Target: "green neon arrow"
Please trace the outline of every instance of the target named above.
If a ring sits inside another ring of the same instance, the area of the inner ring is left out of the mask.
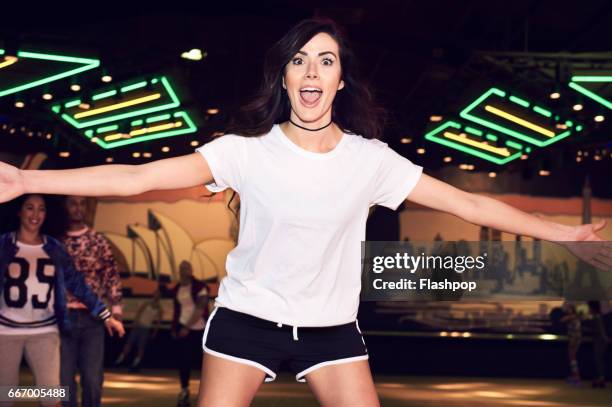
[[[497,88],[490,88],[460,112],[460,117],[481,125],[539,147],[544,147],[568,137],[573,134],[570,129],[549,138],[543,139],[538,135],[528,128],[516,123],[501,119],[493,121],[492,119],[477,112],[475,112],[476,108],[492,97],[506,98],[507,92]],[[525,113],[530,114],[534,112],[542,116],[549,118],[553,117],[553,112],[515,96],[510,96],[508,101],[513,102],[514,106],[522,106]]]
[[[6,89],[0,89],[0,97],[20,92],[24,90],[32,88],[62,79],[100,66],[100,61],[96,59],[92,59],[59,55],[22,51],[18,51],[16,56],[20,59],[27,59],[58,62],[65,63],[72,65],[76,64],[78,66],[63,72],[55,74],[45,77],[31,80],[25,83],[16,84]],[[0,55],[4,55],[5,50],[0,49]],[[19,61],[16,64],[18,68]]]

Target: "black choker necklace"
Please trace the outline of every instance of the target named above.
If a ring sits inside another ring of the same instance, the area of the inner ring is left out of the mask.
[[[304,130],[311,131],[319,131],[326,128],[332,124],[332,120],[327,124],[326,125],[316,129],[310,129],[299,125],[294,122],[290,119],[289,118],[289,122],[295,126]]]

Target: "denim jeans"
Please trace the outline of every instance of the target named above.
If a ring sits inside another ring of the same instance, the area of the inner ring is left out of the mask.
[[[69,386],[70,401],[62,404],[68,407],[76,407],[78,397],[75,377],[78,370],[80,374],[81,396],[82,407],[97,407],[101,405],[101,400],[103,380],[103,371],[105,328],[103,322],[92,316],[88,310],[68,310],[71,326],[71,332],[61,335],[61,375],[60,379],[63,386]]]

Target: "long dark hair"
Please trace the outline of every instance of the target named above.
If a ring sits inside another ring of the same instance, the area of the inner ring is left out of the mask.
[[[319,33],[327,33],[338,43],[344,88],[336,94],[332,107],[332,119],[344,133],[358,134],[368,138],[381,138],[386,115],[384,110],[375,104],[373,94],[366,82],[360,77],[355,56],[342,29],[332,20],[320,18],[302,20],[291,29],[266,52],[264,63],[263,80],[259,89],[250,102],[243,106],[231,119],[225,132],[245,136],[258,136],[269,132],[274,124],[288,120],[291,112],[291,105],[286,92],[282,87],[282,79],[286,65],[307,42]]]
[[[28,198],[32,196],[40,196],[45,203],[46,210],[45,219],[40,230],[40,235],[49,235],[58,238],[62,235],[63,231],[62,212],[59,203],[59,197],[39,194],[24,194],[14,200],[9,202],[3,206],[2,210],[4,219],[0,224],[0,233],[18,231],[20,227],[20,219],[18,215]]]

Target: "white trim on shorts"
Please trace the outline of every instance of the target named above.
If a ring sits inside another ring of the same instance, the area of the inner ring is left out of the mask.
[[[202,344],[204,351],[214,356],[218,357],[235,362],[255,367],[265,372],[269,377],[265,377],[264,382],[271,382],[275,380],[277,376],[273,371],[261,364],[250,360],[229,355],[219,352],[215,351],[211,349],[206,346],[206,341],[209,329],[210,324],[215,314],[219,307],[216,307],[211,314],[209,318],[205,327]]]
[[[339,364],[348,363],[355,361],[366,360],[369,358],[369,355],[362,355],[360,356],[352,357],[323,362],[312,366],[297,374],[295,377],[297,382],[306,382],[304,376],[322,367],[326,366]]]

